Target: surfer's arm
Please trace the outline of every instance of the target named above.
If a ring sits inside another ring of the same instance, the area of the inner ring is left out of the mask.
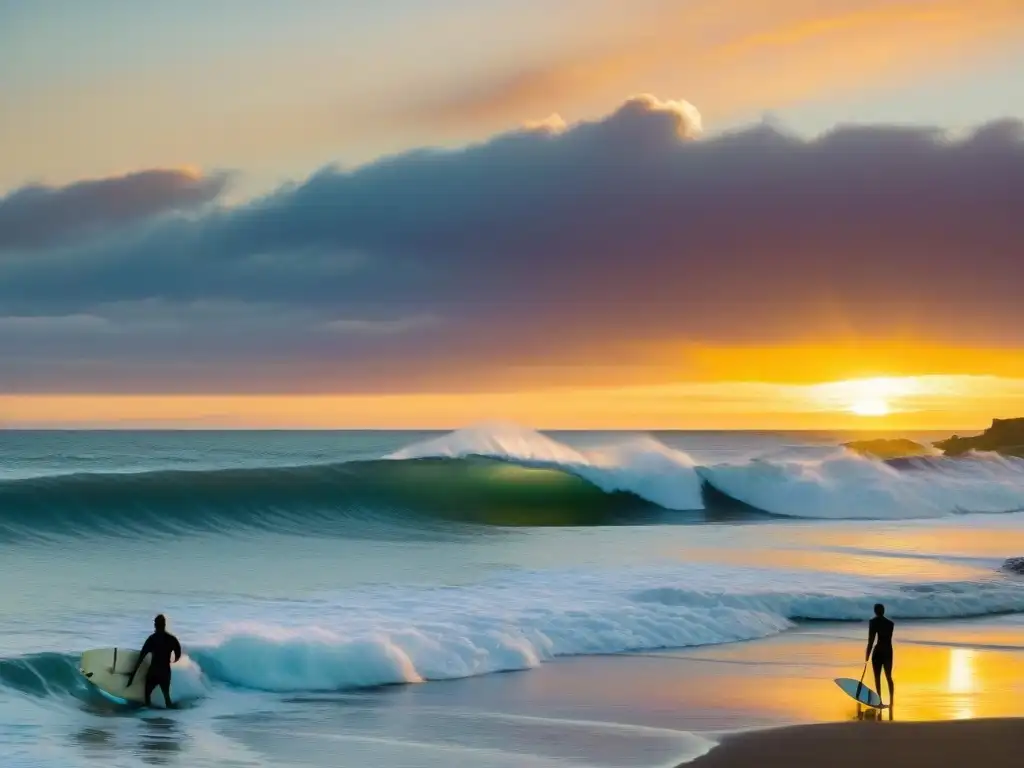
[[[874,621],[870,621],[869,624],[869,636],[867,644],[865,658],[866,662],[870,657],[872,648],[875,641],[877,632]]]
[[[175,662],[179,661],[181,657],[182,651],[180,643],[177,638],[172,636],[173,642],[173,646],[174,660]]]
[[[128,677],[128,686],[133,681],[136,674],[141,666],[144,659],[152,650],[152,639],[150,636],[145,642],[139,654],[135,665]]]

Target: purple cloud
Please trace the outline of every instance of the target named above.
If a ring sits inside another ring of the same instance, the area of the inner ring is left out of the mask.
[[[0,316],[90,317],[89,323],[50,322],[28,326],[23,320],[0,326],[0,390],[371,391],[493,385],[557,365],[566,377],[611,358],[627,366],[643,359],[649,344],[669,341],[752,344],[828,338],[837,333],[884,337],[908,333],[942,342],[1024,347],[1024,252],[1024,124],[1008,119],[955,138],[933,128],[846,126],[809,140],[764,125],[692,141],[700,120],[686,107],[644,96],[597,122],[517,130],[455,151],[413,151],[350,170],[326,167],[306,181],[245,205],[188,219],[175,218],[76,248],[38,251],[0,263]],[[209,307],[232,307],[230,319],[209,314]]]
[[[21,188],[0,199],[0,250],[23,250],[49,246],[129,226],[159,214],[197,208],[216,199],[225,188],[227,177],[222,174],[206,177],[183,170],[149,170],[118,177],[82,181],[63,187],[34,185]]]

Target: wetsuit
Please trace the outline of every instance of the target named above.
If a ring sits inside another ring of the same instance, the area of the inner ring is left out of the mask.
[[[140,662],[148,652],[151,656],[150,666],[147,671],[145,682],[145,702],[148,707],[152,693],[158,685],[163,693],[167,707],[172,706],[169,692],[171,676],[170,664],[172,652],[176,661],[180,660],[181,653],[181,645],[175,636],[165,631],[157,631],[150,635],[145,642],[139,654]]]
[[[884,616],[874,616],[869,623],[869,631],[868,648],[878,639],[871,654],[871,659],[876,681],[880,680],[880,672],[884,667],[887,678],[891,680],[893,657],[892,637],[894,628],[894,623]]]

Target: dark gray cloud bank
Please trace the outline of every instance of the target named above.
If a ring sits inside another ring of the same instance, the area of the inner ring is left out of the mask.
[[[212,207],[226,180],[155,171],[56,189],[32,187],[0,198],[0,392],[376,392],[491,386],[586,373],[591,365],[635,362],[648,345],[671,341],[752,344],[829,338],[832,334],[915,335],[947,342],[1002,347],[1024,346],[1024,123],[1007,119],[955,138],[932,128],[845,126],[811,140],[764,126],[692,141],[686,114],[650,98],[639,98],[604,119],[563,129],[522,129],[455,151],[414,151],[351,170],[326,167],[306,181],[236,208]]]
[[[224,189],[228,178],[224,175],[203,177],[180,170],[147,170],[115,178],[83,181],[59,188],[36,185],[26,186],[0,199],[0,251],[46,247],[122,228],[161,214],[192,209],[214,200]]]

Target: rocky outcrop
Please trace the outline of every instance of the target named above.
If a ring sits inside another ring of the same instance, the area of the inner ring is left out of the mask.
[[[872,439],[870,440],[861,440],[844,443],[844,447],[865,456],[885,460],[918,456],[931,455],[935,452],[928,447],[907,439]]]
[[[997,452],[1003,455],[1024,457],[1024,418],[994,419],[991,426],[979,435],[971,437],[962,437],[956,434],[947,439],[935,442],[934,445],[948,456],[958,456],[973,451],[982,451]]]
[[[958,435],[933,443],[934,448],[951,457],[962,456],[972,451],[995,452],[1002,455],[1024,458],[1024,418],[994,419],[991,426],[978,436],[962,437]],[[845,448],[868,457],[889,461],[925,456],[935,455],[935,449],[907,439],[875,439],[851,441],[843,444]]]
[[[1024,557],[1017,557],[1013,558],[1010,558],[1005,561],[1002,566],[1003,570],[1022,575],[1024,575]]]

